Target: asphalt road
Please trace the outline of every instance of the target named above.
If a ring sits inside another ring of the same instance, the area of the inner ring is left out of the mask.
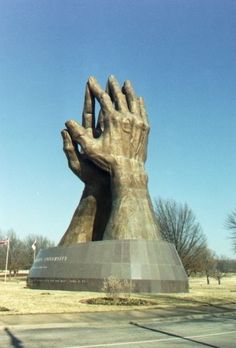
[[[164,314],[160,311],[151,310],[127,312],[93,313],[83,313],[67,315],[42,315],[20,316],[7,316],[0,318],[0,347],[3,348],[13,347],[18,348],[50,348],[54,347],[61,348],[100,348],[104,347],[131,348],[160,348],[193,347],[236,348],[236,310],[221,311],[217,312],[204,309],[204,312],[198,311],[194,313],[185,312],[169,312]]]

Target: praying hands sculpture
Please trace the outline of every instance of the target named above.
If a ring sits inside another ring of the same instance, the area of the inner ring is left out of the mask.
[[[107,83],[106,92],[101,88],[95,78],[90,77],[86,86],[82,125],[76,121],[72,120],[66,122],[66,129],[62,131],[64,146],[64,151],[67,157],[70,169],[84,182],[85,186],[81,199],[68,228],[58,245],[68,245],[90,241],[136,239],[154,240],[161,239],[147,186],[148,179],[144,166],[147,154],[147,146],[149,130],[149,126],[143,99],[136,96],[130,81],[126,81],[121,89],[115,76],[110,76]],[[95,118],[95,99],[101,106],[97,122]]]

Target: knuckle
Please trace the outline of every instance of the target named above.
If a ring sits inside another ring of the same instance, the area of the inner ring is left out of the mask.
[[[87,120],[91,120],[93,116],[92,113],[87,113],[85,114],[84,115],[85,119]]]
[[[146,123],[141,121],[137,121],[135,125],[135,127],[140,129],[146,132],[149,132],[150,128],[150,126]]]
[[[119,114],[117,113],[119,112],[110,112],[112,113],[108,113],[107,117],[104,118],[104,121],[108,127],[111,124],[117,124],[121,122],[121,119]]]
[[[147,132],[151,131],[150,130],[150,126],[148,124],[144,123],[143,126],[143,130],[145,130]]]
[[[138,128],[143,129],[144,123],[141,121],[137,120],[135,124],[136,128]]]
[[[72,152],[74,149],[74,147],[70,144],[65,144],[63,148],[65,152]]]
[[[100,96],[101,100],[103,100],[103,101],[108,99],[108,97],[107,93],[103,91]]]

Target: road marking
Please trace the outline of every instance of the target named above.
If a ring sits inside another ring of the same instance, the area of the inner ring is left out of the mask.
[[[203,338],[213,336],[228,335],[226,334],[236,333],[236,330],[232,331],[224,332],[221,332],[206,334],[191,336],[176,337],[170,338],[165,338],[150,340],[135,341],[123,342],[111,343],[107,343],[91,345],[81,345],[65,347],[66,348],[90,348],[107,347],[111,347],[125,345],[132,345],[137,344],[150,343],[166,341],[170,341],[177,340],[186,339]]]

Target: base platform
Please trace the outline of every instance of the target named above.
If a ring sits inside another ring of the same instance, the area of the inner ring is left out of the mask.
[[[102,241],[83,243],[66,247],[56,247],[40,250],[29,273],[27,282],[30,288],[43,289],[87,291],[101,291],[104,280],[110,276],[114,276],[119,279],[132,281],[133,292],[165,293],[168,292],[188,292],[188,279],[179,257],[173,244],[163,241],[151,240],[106,240]]]

